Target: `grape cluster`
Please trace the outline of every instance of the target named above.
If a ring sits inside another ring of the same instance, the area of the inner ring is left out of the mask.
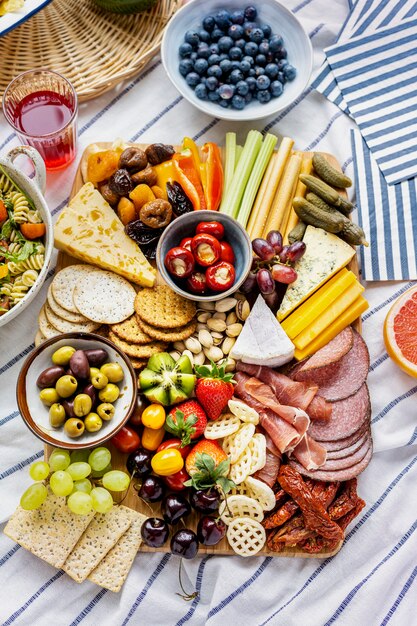
[[[255,255],[253,261],[251,270],[240,289],[244,293],[249,293],[259,290],[269,307],[274,311],[278,308],[279,302],[279,298],[276,282],[287,285],[294,282],[297,278],[297,273],[293,266],[303,255],[306,249],[305,243],[301,241],[297,241],[290,245],[283,245],[283,238],[279,231],[273,230],[268,233],[266,239],[261,238],[257,238],[252,241],[252,248]]]
[[[110,491],[117,492],[125,491],[129,487],[130,478],[127,473],[117,470],[112,470],[110,450],[104,447],[99,447],[92,450],[78,450],[71,453],[61,449],[54,449],[48,462],[38,461],[32,464],[29,471],[29,476],[35,481],[21,496],[20,505],[25,510],[31,510],[38,509],[48,497],[49,491],[46,485],[49,481],[49,487],[54,495],[67,497],[67,505],[74,514],[85,515],[93,510],[100,513],[107,513],[113,507],[113,498]]]

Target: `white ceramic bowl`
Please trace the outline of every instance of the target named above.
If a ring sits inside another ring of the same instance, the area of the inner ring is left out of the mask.
[[[231,11],[244,8],[252,3],[245,0],[192,0],[181,8],[170,20],[165,30],[162,42],[161,53],[163,65],[171,81],[181,94],[198,109],[210,116],[233,121],[255,120],[273,115],[287,108],[305,89],[310,79],[313,63],[313,56],[311,42],[302,25],[292,12],[276,0],[258,0],[253,3],[258,11],[258,20],[271,26],[273,34],[282,34],[285,47],[288,51],[288,62],[297,69],[297,75],[294,80],[285,84],[283,94],[279,97],[273,98],[266,105],[253,100],[242,110],[226,109],[213,102],[200,100],[196,97],[192,88],[188,86],[178,68],[180,59],[178,49],[183,40],[186,30],[199,28],[205,15],[215,13],[220,9],[225,8]]]
[[[22,190],[25,194],[31,198],[36,208],[39,212],[46,226],[45,245],[45,261],[43,266],[36,281],[27,294],[18,304],[14,306],[6,313],[0,316],[0,327],[6,324],[17,317],[33,300],[41,288],[46,278],[50,263],[53,247],[53,227],[51,215],[43,195],[46,185],[46,171],[44,161],[38,152],[34,148],[27,146],[20,146],[11,150],[6,157],[0,157],[0,165],[9,176]],[[35,169],[35,177],[32,179],[22,172],[13,162],[22,153],[31,159]]]

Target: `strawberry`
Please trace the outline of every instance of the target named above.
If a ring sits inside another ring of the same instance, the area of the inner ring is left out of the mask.
[[[230,461],[227,455],[216,441],[202,439],[193,448],[186,458],[186,471],[191,476],[190,480],[183,484],[187,486],[191,486],[197,489],[208,489],[216,486],[224,495],[235,486],[233,482],[227,478],[230,466]]]
[[[233,374],[229,373],[225,374],[225,365],[218,366],[211,360],[211,366],[204,365],[194,367],[198,378],[196,383],[195,394],[205,410],[209,419],[216,420],[227,405],[228,401],[232,398],[234,391],[232,382],[233,378]]]
[[[196,400],[187,400],[173,408],[168,414],[166,418],[165,429],[169,432],[181,439],[181,446],[183,447],[191,443],[190,441],[198,438],[203,434],[207,423],[207,417],[201,405]]]

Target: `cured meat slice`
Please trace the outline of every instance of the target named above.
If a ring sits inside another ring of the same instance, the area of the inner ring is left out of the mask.
[[[299,443],[294,449],[290,455],[293,456],[308,470],[314,470],[326,464],[326,449],[309,436],[306,433]]]
[[[372,444],[372,440],[370,436],[368,436],[363,443],[361,447],[352,454],[348,456],[342,458],[336,459],[329,459],[318,469],[322,471],[337,471],[348,468],[358,463],[362,460],[368,451]],[[304,467],[305,469],[309,470],[310,468],[305,468],[305,465],[301,461],[297,459],[298,463]],[[299,469],[300,473],[304,472],[300,469]]]
[[[318,438],[317,441],[325,446],[327,451],[329,452],[343,449],[348,447],[355,443],[366,434],[369,429],[369,422],[365,421],[358,430],[357,430],[348,437],[344,438],[326,441],[320,441]]]
[[[340,459],[348,456],[352,454],[361,447],[367,438],[371,436],[369,428],[357,441],[350,446],[343,448],[339,450],[327,451],[327,460]],[[326,444],[323,445],[326,447]]]
[[[308,359],[293,371],[297,376],[303,372],[329,365],[337,362],[349,352],[353,345],[353,329],[349,326],[342,331],[327,344]]]
[[[326,421],[330,419],[332,412],[332,404],[326,401],[322,396],[316,395],[313,399],[309,405],[307,409],[308,414],[311,420],[324,420]]]
[[[332,415],[329,421],[316,421],[311,423],[308,432],[309,435],[320,442],[341,439],[348,437],[366,423],[369,422],[371,411],[369,392],[365,382],[360,389],[354,394],[347,398],[333,403]]]
[[[372,457],[372,444],[366,454],[360,462],[345,469],[330,471],[326,471],[321,469],[313,471],[306,470],[298,463],[290,459],[290,465],[295,469],[304,475],[314,479],[326,481],[347,481],[359,475],[368,465]]]
[[[281,404],[306,410],[309,405],[316,394],[318,390],[317,385],[312,385],[302,382],[293,381],[288,377],[275,371],[269,367],[247,364],[240,361],[237,364],[237,370],[245,373],[260,380],[271,387],[277,399]]]
[[[335,401],[344,399],[354,394],[363,384],[366,380],[369,368],[369,352],[365,342],[361,336],[357,331],[353,330],[353,343],[352,347],[343,358],[336,363],[332,363],[328,365],[313,369],[310,367],[307,371],[299,370],[294,375],[295,380],[316,384],[319,386],[318,395],[328,401]]]
[[[264,467],[256,472],[253,476],[258,479],[262,481],[272,488],[276,481],[281,463],[281,455],[277,456],[274,454],[267,448],[266,453],[266,459]]]

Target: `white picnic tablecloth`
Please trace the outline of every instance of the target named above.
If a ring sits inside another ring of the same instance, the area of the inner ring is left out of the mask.
[[[399,370],[388,357],[382,338],[383,321],[392,301],[413,283],[367,283],[366,294],[370,307],[363,317],[363,332],[371,354],[369,381],[373,410],[374,458],[359,480],[359,493],[366,501],[366,507],[348,529],[345,544],[337,556],[329,560],[307,559],[216,557],[197,558],[183,564],[185,586],[190,590],[197,589],[199,596],[187,604],[178,595],[178,559],[168,554],[139,554],[120,594],[112,594],[87,581],[80,585],[32,555],[0,533],[0,623],[35,626],[104,625],[115,626],[129,623],[150,626],[199,625],[222,626],[236,621],[242,626],[269,624],[281,626],[319,626],[336,622],[341,625],[360,626],[417,624],[416,588],[411,588],[417,573],[417,515],[417,458],[416,381]],[[67,170],[49,174],[46,198],[54,218],[66,203],[82,150],[91,142],[121,138],[146,142],[159,141],[177,143],[187,134],[202,142],[209,140],[222,143],[226,131],[235,130],[242,141],[248,129],[255,128],[294,137],[298,149],[327,151],[336,155],[348,174],[353,176],[350,135],[353,122],[320,94],[308,89],[289,109],[273,118],[235,125],[202,115],[180,96],[166,77],[159,58],[155,58],[142,75],[91,102],[80,105],[79,119],[80,142],[78,158]],[[21,492],[29,485],[28,466],[42,455],[42,444],[26,429],[16,408],[15,385],[21,365],[32,348],[39,310],[45,298],[49,279],[30,307],[15,321],[0,329],[0,519],[2,525],[18,504]],[[322,63],[324,46],[332,44],[349,10],[348,0],[290,0],[286,1],[309,32],[314,48],[315,69]],[[1,116],[0,121],[0,154],[4,154],[19,142]]]

